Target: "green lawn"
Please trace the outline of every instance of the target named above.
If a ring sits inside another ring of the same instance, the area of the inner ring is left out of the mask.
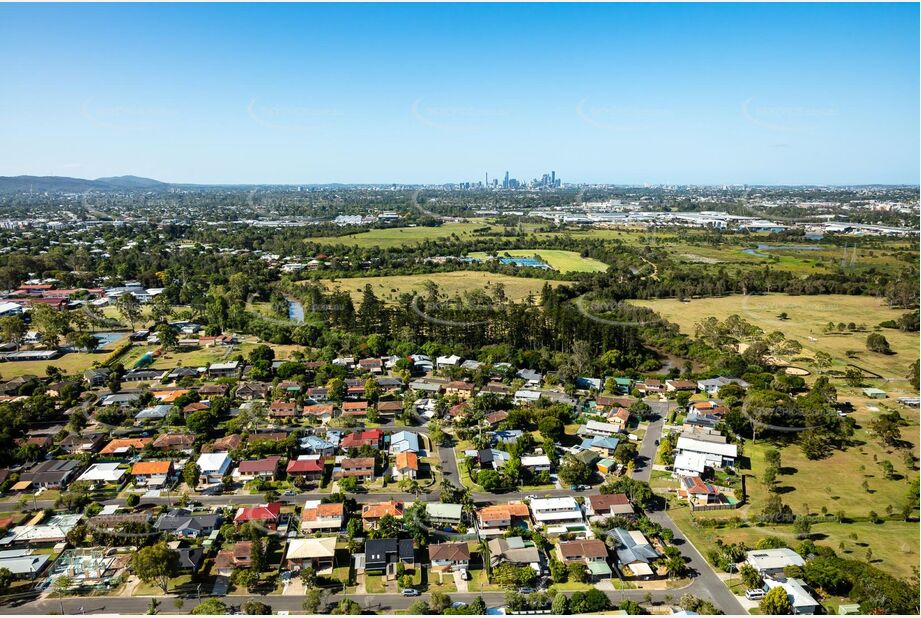
[[[381,575],[375,575],[365,574],[365,585],[367,593],[381,593],[385,592],[386,588],[383,576]]]
[[[795,356],[812,357],[816,351],[824,351],[835,359],[834,369],[843,370],[848,361],[888,378],[886,382],[869,380],[868,384],[876,385],[893,393],[911,394],[911,386],[905,378],[910,364],[919,358],[919,335],[891,329],[881,330],[895,354],[884,355],[867,351],[865,343],[867,336],[879,322],[900,317],[906,310],[890,308],[874,297],[838,295],[798,296],[779,294],[768,294],[759,296],[734,295],[720,298],[703,298],[684,303],[674,299],[660,299],[649,301],[632,301],[636,304],[652,308],[668,320],[678,324],[682,332],[693,336],[695,324],[710,316],[716,316],[722,319],[732,314],[737,314],[767,332],[779,331],[803,344],[803,352]],[[843,321],[866,325],[870,331],[845,334],[825,334],[823,328],[829,322],[839,323]],[[857,351],[857,359],[847,359],[845,353],[850,350]],[[782,312],[787,312],[789,320],[782,320],[777,317]]]
[[[460,223],[446,223],[437,227],[405,227],[381,229],[376,229],[343,236],[307,238],[304,242],[333,245],[338,244],[349,246],[365,248],[372,247],[391,248],[409,245],[416,245],[428,240],[435,241],[455,236],[463,240],[470,240],[473,236],[473,231],[484,227],[494,231],[502,228],[495,226],[491,226],[483,220]]]
[[[608,269],[608,265],[596,259],[584,257],[573,251],[546,249],[527,249],[523,250],[501,250],[496,253],[500,257],[510,257],[530,258],[536,256],[555,270],[562,272],[604,272]],[[485,252],[474,252],[469,254],[470,258],[485,259],[489,255]]]
[[[537,298],[546,282],[555,287],[568,282],[546,280],[537,278],[517,277],[481,271],[455,271],[451,272],[410,275],[402,275],[329,279],[319,281],[329,290],[339,289],[349,293],[354,302],[360,302],[365,285],[370,285],[378,298],[390,303],[396,302],[400,294],[412,292],[424,292],[428,281],[436,283],[442,293],[449,296],[475,290],[482,290],[491,296],[497,284],[502,284],[506,297],[515,301],[520,301],[531,295]]]
[[[867,522],[843,523],[832,522],[814,524],[811,533],[818,544],[831,547],[841,556],[867,561],[867,548],[872,549],[872,562],[876,567],[902,579],[908,579],[911,575],[911,567],[919,562],[919,529],[917,522],[886,521],[877,525]],[[771,536],[779,537],[792,547],[798,544],[791,525],[775,526],[759,526],[746,523],[735,527],[715,528],[705,527],[692,523],[691,512],[686,506],[668,508],[670,516],[701,553],[705,556],[708,550],[716,547],[716,540],[720,539],[727,543],[744,542],[752,548],[759,539]],[[719,511],[701,514],[700,518],[721,519],[738,515],[737,511]],[[843,541],[844,549],[839,548]]]

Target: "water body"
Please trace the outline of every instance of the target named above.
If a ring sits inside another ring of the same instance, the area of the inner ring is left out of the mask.
[[[810,245],[778,246],[766,244],[759,244],[757,249],[746,248],[741,251],[743,253],[759,257],[771,257],[770,255],[762,252],[770,250],[777,251],[802,251],[821,250],[825,247],[820,246]]]
[[[288,299],[288,316],[290,320],[300,323],[304,322],[305,315],[303,306],[299,301],[289,298]]]

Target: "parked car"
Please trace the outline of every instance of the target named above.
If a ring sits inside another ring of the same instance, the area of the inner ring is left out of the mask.
[[[413,597],[418,596],[421,594],[418,590],[410,588],[406,588],[401,591],[402,596]]]
[[[530,587],[520,587],[517,591],[521,594],[531,594],[537,591],[534,588]]]
[[[462,580],[470,580],[470,575],[467,569],[463,568],[458,571]]]
[[[452,603],[451,607],[454,609],[459,609],[463,608],[467,606],[467,603],[460,601],[456,601]]]
[[[746,599],[751,600],[758,600],[762,599],[765,595],[764,589],[750,589],[745,592]]]

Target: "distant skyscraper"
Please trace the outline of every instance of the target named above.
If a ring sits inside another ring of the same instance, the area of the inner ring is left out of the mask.
[[[508,190],[509,186],[509,173],[510,172],[506,171],[503,183],[503,188]]]

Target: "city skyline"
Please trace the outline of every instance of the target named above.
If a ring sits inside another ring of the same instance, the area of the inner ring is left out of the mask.
[[[911,184],[918,182],[918,5],[684,5],[268,6],[97,6],[7,5],[0,8],[0,48],[18,59],[2,67],[0,132],[7,147],[0,159],[0,176],[51,175],[92,178],[130,174],[176,183],[219,184],[434,184],[478,181],[489,170],[501,183],[506,169],[523,181],[550,170],[573,184],[818,185]]]

